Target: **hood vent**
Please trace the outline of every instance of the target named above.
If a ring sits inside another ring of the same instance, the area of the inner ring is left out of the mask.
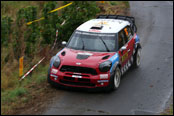
[[[78,54],[76,58],[81,60],[86,59],[91,55],[86,55]]]
[[[107,59],[111,56],[109,55],[105,56],[101,59],[103,60]]]
[[[63,56],[65,56],[66,52],[64,51],[60,54]]]

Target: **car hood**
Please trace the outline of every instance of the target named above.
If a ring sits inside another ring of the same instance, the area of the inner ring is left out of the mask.
[[[98,67],[99,64],[107,60],[115,54],[115,52],[94,52],[88,51],[76,50],[68,48],[64,48],[58,55],[60,57],[61,61],[61,65],[70,65],[74,66],[89,67],[94,67],[92,68]]]

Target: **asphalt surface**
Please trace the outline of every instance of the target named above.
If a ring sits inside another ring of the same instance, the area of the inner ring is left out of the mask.
[[[162,111],[165,107],[166,103],[171,96],[173,92],[173,2],[165,1],[147,1],[143,2],[131,1],[130,4],[131,15],[135,17],[136,22],[138,29],[138,34],[140,38],[142,45],[141,64],[138,69],[131,69],[122,77],[121,84],[118,90],[110,93],[101,93],[103,92],[91,93],[80,91],[58,90],[56,91],[61,91],[61,95],[57,94],[53,100],[51,105],[50,103],[42,114],[57,114],[61,115],[70,114],[76,115],[97,114],[101,115],[104,114],[115,114],[119,115],[126,114],[132,115],[137,114],[157,114]]]

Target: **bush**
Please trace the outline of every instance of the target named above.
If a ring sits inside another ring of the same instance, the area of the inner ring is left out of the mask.
[[[18,12],[16,14],[16,19],[12,24],[12,21],[10,17],[2,17],[1,20],[1,41],[3,45],[12,45],[12,50],[5,50],[8,52],[3,59],[7,62],[1,61],[1,63],[4,66],[9,63],[10,66],[9,60],[10,58],[12,59],[10,51],[13,51],[15,57],[17,62],[17,67],[18,67],[18,61],[21,56],[24,56],[24,58],[27,58],[27,62],[24,63],[32,66],[36,63],[34,62],[33,62],[37,52],[41,53],[40,48],[44,51],[45,50],[41,48],[49,47],[47,46],[52,45],[55,39],[56,35],[56,31],[58,28],[59,32],[58,39],[59,42],[65,40],[67,41],[75,29],[80,25],[86,21],[90,19],[95,17],[96,13],[98,13],[100,9],[96,6],[96,2],[90,1],[74,1],[73,4],[63,9],[59,10],[59,14],[56,12],[50,13],[48,12],[56,8],[57,2],[53,1],[50,1],[45,3],[42,10],[41,11],[42,17],[46,18],[45,19],[39,22],[35,22],[29,25],[25,25],[29,22],[38,19],[38,7],[34,6],[29,6],[25,8],[20,8]],[[7,85],[13,85],[13,83],[11,84],[11,81],[6,81]],[[4,72],[5,77],[11,77],[13,75],[7,76],[5,75],[7,74],[8,75],[7,71]],[[11,35],[12,35],[11,39],[10,44],[8,43],[10,34]],[[18,71],[18,68],[12,68],[14,69],[10,68],[10,70]],[[64,20],[66,22],[65,23],[62,27],[61,24]],[[67,2],[62,2],[65,4],[70,3],[66,1]],[[25,67],[24,71],[27,68]],[[3,79],[6,80],[6,78]]]
[[[96,6],[96,2],[92,1],[74,1],[73,4],[68,7],[64,9],[63,8],[62,14],[62,18],[66,20],[66,22],[64,26],[62,27],[61,34],[59,37],[61,40],[65,40],[67,41],[75,29],[80,25],[86,21],[90,19],[95,17],[98,12],[100,11],[98,7]],[[67,2],[63,2],[66,4],[67,4]]]
[[[8,47],[9,36],[11,32],[11,23],[14,21],[10,18],[12,17],[4,16],[6,17],[2,17],[1,20],[1,45],[5,46],[3,47]]]
[[[61,21],[61,18],[59,18],[57,12],[50,13],[48,12],[54,9],[55,9],[57,3],[54,1],[51,2],[49,2],[45,4],[43,10],[42,9],[42,14],[45,19],[41,21],[41,28],[42,32],[41,34],[43,39],[42,44],[52,44],[56,36],[55,37],[56,33],[56,27],[57,29],[56,25],[58,24],[59,25]]]

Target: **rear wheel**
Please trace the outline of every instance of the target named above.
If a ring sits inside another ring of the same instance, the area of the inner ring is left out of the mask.
[[[133,66],[136,68],[140,66],[140,61],[141,53],[141,49],[137,49],[137,50],[134,56],[133,61]]]

